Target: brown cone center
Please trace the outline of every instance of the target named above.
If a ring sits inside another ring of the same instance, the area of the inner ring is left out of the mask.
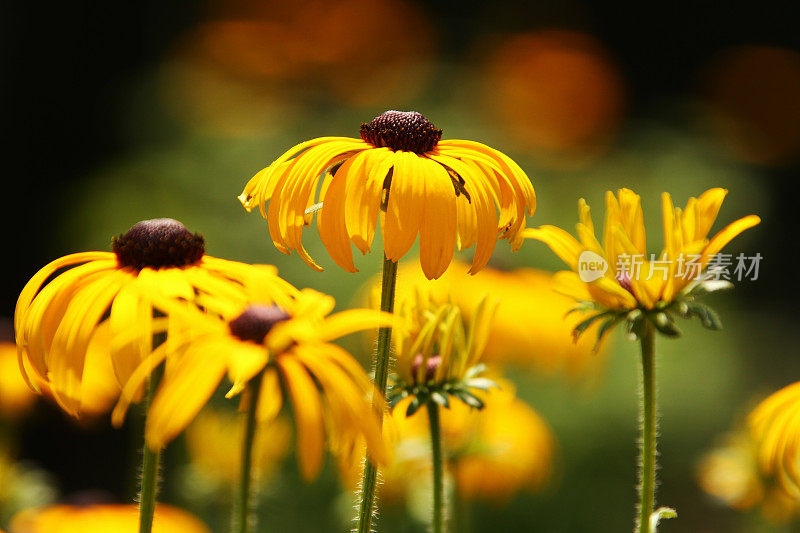
[[[376,147],[386,147],[396,150],[410,151],[421,154],[432,150],[441,139],[442,130],[437,128],[423,115],[415,111],[405,112],[390,110],[381,114],[368,123],[362,123],[360,133],[362,139]]]
[[[116,254],[120,265],[134,268],[140,270],[146,267],[157,269],[168,267],[181,267],[195,263],[203,257],[205,250],[203,237],[197,233],[193,234],[181,223],[173,219],[167,218],[161,218],[142,221],[132,226],[128,232],[113,239],[112,244],[112,250]]]
[[[291,319],[290,315],[276,305],[252,304],[241,314],[229,323],[230,333],[241,340],[262,344],[266,336],[275,324]]]

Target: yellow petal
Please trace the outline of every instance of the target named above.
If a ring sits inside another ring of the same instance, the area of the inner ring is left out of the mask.
[[[306,481],[313,480],[318,474],[322,466],[324,446],[324,437],[322,411],[318,390],[305,368],[293,357],[287,354],[278,358],[276,362],[283,375],[285,385],[291,397],[297,430],[297,451],[301,474]]]
[[[210,398],[223,378],[227,361],[220,348],[228,348],[227,344],[209,343],[198,343],[191,349],[186,351],[181,357],[174,372],[166,372],[147,415],[146,440],[151,449],[157,450],[162,448],[184,430]]]
[[[418,174],[425,177],[425,188],[423,216],[420,226],[420,260],[423,272],[428,279],[437,279],[444,273],[451,261],[455,251],[457,214],[455,191],[450,177],[442,166],[426,158],[419,158],[414,162],[418,169]]]
[[[384,251],[388,259],[397,262],[406,254],[416,240],[423,214],[423,204],[425,193],[425,184],[426,176],[421,174],[419,165],[415,164],[419,156],[410,152],[401,151],[396,153],[396,160],[393,173],[387,209],[384,220],[383,233]]]
[[[581,253],[584,249],[580,242],[567,232],[562,229],[555,226],[544,225],[537,228],[529,228],[525,230],[523,234],[525,238],[530,238],[538,240],[548,245],[554,253],[566,263],[572,270],[577,270],[578,266],[578,259]]]

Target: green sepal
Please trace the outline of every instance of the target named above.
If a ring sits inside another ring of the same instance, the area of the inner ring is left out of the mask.
[[[712,330],[722,330],[722,323],[720,317],[713,309],[706,305],[699,303],[686,303],[686,312],[684,315],[687,319],[695,316],[699,318],[704,328]]]
[[[419,395],[416,395],[410,403],[406,411],[406,417],[413,416],[419,409],[425,403]]]
[[[595,314],[585,319],[576,325],[573,329],[572,333],[573,339],[577,340],[592,324],[598,320],[615,314],[615,311],[608,310],[600,313]]]
[[[430,396],[431,400],[441,406],[449,409],[450,405],[449,406],[449,401],[447,395],[437,391],[433,391]]]
[[[478,376],[484,372],[487,368],[485,364],[480,363],[471,367],[466,371],[464,375],[464,379],[469,379],[474,378]]]
[[[463,402],[469,406],[478,410],[482,410],[485,406],[484,402],[474,395],[469,392],[462,389],[454,389],[451,393],[458,398]]]
[[[492,388],[496,388],[500,389],[499,385],[491,379],[482,377],[477,377],[479,378],[474,378],[465,380],[464,384],[469,387],[474,388],[485,391],[487,391]]]
[[[668,337],[676,338],[681,336],[682,333],[675,323],[672,317],[668,312],[663,311],[659,311],[650,315],[650,319],[658,331]]]

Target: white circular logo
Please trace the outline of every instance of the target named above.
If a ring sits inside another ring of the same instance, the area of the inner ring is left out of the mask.
[[[581,280],[585,282],[592,282],[604,276],[608,269],[608,263],[602,256],[589,250],[585,250],[580,255],[578,259],[578,274]]]

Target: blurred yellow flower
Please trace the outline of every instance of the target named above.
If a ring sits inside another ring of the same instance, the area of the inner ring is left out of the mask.
[[[502,388],[479,394],[486,407],[476,410],[461,402],[453,402],[450,408],[441,410],[441,425],[445,454],[457,493],[462,499],[487,501],[500,504],[504,503],[521,490],[535,490],[541,487],[551,476],[555,451],[555,439],[548,425],[536,411],[515,396],[513,385],[506,381],[500,381]],[[411,398],[400,402],[387,421],[386,436],[394,445],[394,461],[380,471],[384,482],[380,499],[394,503],[409,499],[414,491],[430,482],[431,462],[427,411],[423,410],[413,417],[406,417],[405,412]],[[360,471],[358,461],[339,455],[340,474],[347,486],[355,486]]]
[[[640,197],[629,189],[620,189],[616,196],[610,191],[606,193],[606,216],[602,242],[597,239],[589,207],[583,198],[579,202],[578,240],[562,229],[553,226],[525,229],[524,237],[542,241],[572,269],[556,273],[555,282],[558,290],[589,306],[585,310],[601,310],[593,318],[610,316],[609,327],[602,327],[604,333],[629,311],[639,309],[646,315],[653,314],[653,324],[664,333],[677,332],[671,317],[663,311],[698,288],[711,259],[737,235],[761,222],[758,216],[750,215],[733,222],[708,240],[708,234],[716,218],[727,191],[718,187],[705,192],[698,198],[690,198],[684,209],[675,208],[668,192],[662,194],[664,249],[659,255],[647,255],[643,214]],[[678,311],[685,317],[698,315],[707,327],[718,326],[716,316],[705,307],[687,302]]]
[[[15,311],[15,330],[21,371],[34,389],[26,370],[29,362],[36,375],[46,382],[55,399],[64,410],[77,417],[81,412],[81,407],[92,402],[84,399],[85,391],[83,385],[89,378],[85,364],[92,343],[100,344],[96,348],[110,355],[119,383],[125,383],[133,371],[152,350],[153,335],[170,329],[169,318],[155,318],[148,295],[158,293],[175,300],[188,300],[210,310],[229,300],[244,301],[242,287],[245,282],[255,280],[277,291],[290,292],[296,290],[278,278],[273,267],[253,266],[206,256],[203,236],[190,233],[181,223],[171,219],[155,219],[139,222],[113,242],[113,252],[89,252],[72,254],[51,262],[34,275],[21,292]],[[169,340],[156,350],[162,352],[169,348]]]
[[[797,516],[800,511],[800,506],[795,497],[790,496],[775,483],[774,479],[760,471],[758,466],[756,443],[746,431],[735,431],[727,436],[723,443],[706,454],[701,460],[697,469],[697,480],[702,489],[723,504],[733,509],[742,511],[758,508],[764,519],[773,524],[782,524]]]
[[[314,479],[322,466],[326,425],[336,425],[338,430],[353,439],[364,434],[377,463],[386,463],[386,455],[377,422],[366,397],[374,389],[366,373],[351,355],[329,341],[360,330],[392,325],[392,315],[369,309],[353,309],[328,316],[335,304],[333,298],[306,288],[294,298],[274,303],[274,300],[227,307],[221,317],[204,314],[192,307],[175,305],[168,300],[156,303],[179,320],[188,322],[186,340],[178,342],[172,363],[168,360],[167,368],[147,417],[146,439],[152,450],[161,448],[183,431],[207,402],[227,373],[232,385],[226,396],[230,398],[244,391],[249,382],[263,373],[255,416],[261,424],[273,421],[283,405],[283,390],[287,393],[293,407],[298,434],[297,443],[301,472],[306,479]],[[150,371],[164,359],[166,354],[154,352],[134,373],[124,389],[112,416],[114,424],[121,424],[130,401]]]
[[[137,505],[108,504],[83,506],[57,505],[28,509],[16,515],[11,522],[9,533],[134,533],[139,530],[139,517]],[[210,533],[210,529],[197,518],[187,512],[177,508],[160,504],[156,509],[152,533]]]
[[[242,417],[217,409],[206,409],[198,414],[196,418],[186,429],[186,444],[191,466],[205,475],[228,485],[233,485],[239,482],[240,454],[244,429]],[[253,467],[258,479],[264,482],[269,479],[278,465],[289,454],[291,435],[291,426],[286,418],[279,416],[264,424],[256,434],[253,449]]]
[[[515,396],[510,384],[505,383],[500,391],[493,390],[485,396],[486,407],[481,411],[469,410],[460,405],[454,406],[453,411],[443,414],[445,435],[456,433],[459,429],[473,432],[473,437],[459,448],[453,447],[451,452],[456,487],[461,497],[467,499],[481,499],[500,503],[506,502],[517,492],[524,489],[537,490],[550,478],[555,449],[554,437],[549,427],[536,411]]]
[[[515,162],[501,152],[474,141],[440,140],[442,132],[418,112],[387,111],[361,127],[361,139],[342,137],[317,138],[295,146],[250,180],[239,198],[248,212],[257,206],[267,222],[274,245],[285,254],[295,249],[308,265],[321,270],[301,244],[302,230],[319,210],[317,221],[320,238],[334,261],[348,272],[355,272],[351,242],[364,254],[370,251],[377,223],[381,219],[385,257],[395,263],[406,254],[419,235],[421,266],[427,278],[434,279],[442,275],[450,263],[455,250],[477,246],[471,272],[477,272],[488,262],[498,238],[509,239],[516,250],[521,244],[526,212],[530,217],[535,209],[535,193],[528,178]],[[322,183],[318,201],[316,193],[321,178]]]
[[[800,385],[799,381],[772,394],[758,405],[748,417],[748,423],[752,437],[757,446],[757,456],[760,469],[768,476],[774,476],[783,490],[792,498],[800,498],[800,446]]]
[[[25,415],[33,405],[36,399],[36,395],[26,383],[19,371],[17,356],[17,349],[15,343],[0,343],[0,417],[7,419],[17,419]]]
[[[606,350],[593,351],[593,341],[588,338],[573,339],[572,332],[582,318],[574,314],[566,315],[575,305],[574,300],[554,290],[552,273],[528,268],[509,271],[486,268],[476,275],[468,275],[466,266],[456,263],[439,280],[427,281],[416,264],[409,262],[401,265],[398,276],[404,281],[397,288],[396,302],[401,302],[421,291],[440,304],[451,301],[459,307],[463,316],[471,316],[482,299],[489,294],[498,301],[496,316],[482,358],[487,364],[504,365],[509,363],[533,367],[546,374],[562,370],[572,377],[588,374],[597,369],[605,359]],[[371,306],[377,306],[380,296],[380,281],[376,278],[371,285]]]

